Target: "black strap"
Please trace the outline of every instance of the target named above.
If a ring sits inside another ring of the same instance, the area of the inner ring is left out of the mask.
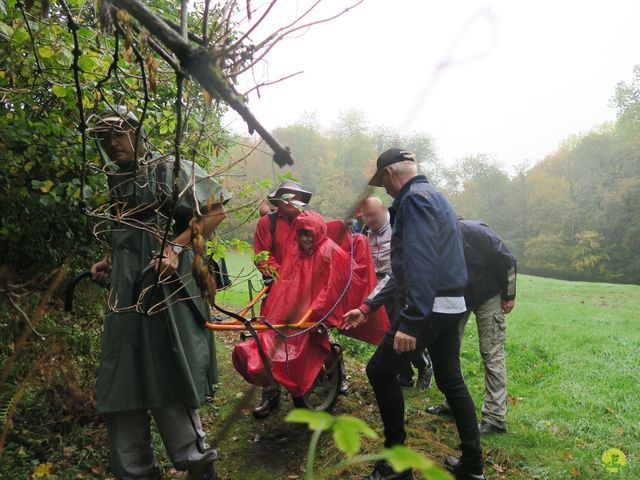
[[[275,253],[276,247],[276,242],[275,235],[277,223],[277,212],[273,212],[273,213],[268,214],[270,221],[271,246],[270,254],[271,253],[272,255],[274,251]]]

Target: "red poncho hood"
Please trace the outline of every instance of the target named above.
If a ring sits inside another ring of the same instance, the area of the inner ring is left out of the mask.
[[[327,240],[327,226],[322,216],[316,212],[310,211],[306,211],[301,213],[294,219],[293,224],[294,231],[296,232],[296,237],[300,230],[305,230],[311,232],[314,238],[313,249],[314,255]]]

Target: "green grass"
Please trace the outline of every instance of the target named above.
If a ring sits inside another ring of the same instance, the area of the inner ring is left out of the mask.
[[[515,465],[540,478],[640,478],[640,404],[637,395],[640,378],[640,328],[639,319],[640,287],[580,282],[569,282],[525,276],[520,276],[517,308],[508,318],[507,349],[508,387],[510,396],[509,431],[508,435],[491,437],[484,442],[488,448],[498,449],[509,455]],[[463,367],[471,390],[479,406],[483,391],[482,368],[478,351],[476,329],[468,327],[463,346]],[[622,474],[605,474],[600,462],[603,451],[614,447],[624,450],[629,464]]]
[[[571,282],[520,275],[516,308],[508,318],[506,345],[509,395],[508,434],[483,438],[483,446],[487,454],[491,478],[535,478],[551,480],[569,478],[597,479],[602,478],[640,479],[640,402],[637,397],[640,375],[640,287],[586,282]],[[458,441],[451,423],[424,414],[424,408],[442,400],[442,394],[434,387],[426,393],[407,391],[407,417],[412,432],[419,441],[423,432],[430,432],[447,447],[455,448]],[[461,356],[466,380],[479,412],[484,392],[483,367],[479,353],[476,327],[472,317],[466,329]],[[342,337],[348,357],[348,368],[357,389],[368,389],[361,367],[373,349],[365,344]],[[608,448],[620,448],[627,456],[627,465],[621,474],[605,473],[599,459]],[[224,301],[246,303],[248,296],[245,282],[234,287]],[[362,416],[361,406],[346,397],[339,405],[340,412]],[[234,273],[246,268],[248,257],[235,256],[229,259],[229,270]],[[412,446],[434,456],[438,456],[438,449],[411,441]],[[373,426],[380,427],[375,411],[364,418]],[[364,404],[373,401],[363,393]]]
[[[235,254],[227,256],[226,260],[227,266],[232,285],[228,288],[216,294],[216,301],[223,305],[227,305],[239,308],[245,305],[249,302],[249,291],[248,282],[251,281],[254,289],[260,290],[262,286],[261,283],[261,275],[252,264],[250,255]]]

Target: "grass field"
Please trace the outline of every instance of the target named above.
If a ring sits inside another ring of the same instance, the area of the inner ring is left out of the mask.
[[[638,395],[640,380],[640,287],[582,282],[570,282],[520,275],[516,308],[508,318],[507,353],[509,399],[508,434],[483,438],[483,446],[487,454],[489,478],[590,479],[640,479],[640,402]],[[423,412],[426,406],[440,402],[443,397],[435,386],[426,392],[407,390],[407,416],[412,446],[434,458],[456,447],[458,441],[452,423],[446,419],[434,418]],[[362,417],[380,432],[379,420],[363,372],[363,365],[372,349],[358,342],[343,339],[348,355],[347,365],[354,392],[339,403],[337,413],[348,413]],[[471,320],[466,331],[461,355],[466,379],[479,411],[484,391],[483,369],[478,350],[475,323]],[[610,448],[617,448],[625,452],[627,464],[620,473],[607,473],[601,464],[601,455]],[[247,295],[245,283],[235,286],[223,301],[235,304],[246,302]],[[247,268],[247,259],[237,256],[229,259],[229,271],[234,273]],[[328,462],[337,454],[328,446],[322,460]],[[380,446],[374,442],[364,448]],[[366,472],[355,469],[354,475]]]

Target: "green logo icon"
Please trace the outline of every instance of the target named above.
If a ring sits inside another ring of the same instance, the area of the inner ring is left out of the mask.
[[[603,467],[607,472],[612,473],[619,473],[626,466],[627,462],[625,454],[619,449],[615,448],[611,448],[604,452],[601,458],[601,462]]]

